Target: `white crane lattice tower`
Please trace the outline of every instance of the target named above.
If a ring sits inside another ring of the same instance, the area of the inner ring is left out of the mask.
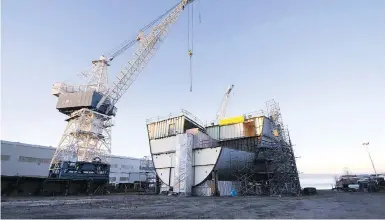
[[[66,128],[51,162],[50,170],[61,161],[81,161],[90,162],[97,158],[103,162],[108,164],[111,151],[111,128],[113,125],[113,118],[116,114],[116,109],[115,105],[125,92],[135,80],[159,47],[162,41],[167,34],[170,26],[175,23],[177,19],[186,6],[194,0],[183,0],[142,29],[134,39],[124,42],[105,57],[101,55],[100,59],[92,62],[92,66],[81,73],[86,80],[88,84],[76,86],[57,83],[53,86],[53,95],[57,96],[58,100],[56,108],[62,113],[68,116]],[[108,86],[108,81],[107,68],[112,60],[117,56],[138,42],[139,46],[134,55],[134,59],[121,69],[120,73],[116,80],[112,86]],[[151,31],[146,32],[151,26]]]

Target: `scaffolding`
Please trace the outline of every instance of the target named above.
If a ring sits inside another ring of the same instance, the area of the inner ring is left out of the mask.
[[[157,188],[156,179],[156,173],[155,168],[153,162],[149,156],[144,156],[140,161],[139,183],[139,187],[140,189],[144,189],[144,191],[149,193],[154,192],[156,192]]]
[[[298,174],[296,166],[294,154],[291,147],[286,146],[281,142],[262,141],[261,145],[258,149],[256,157],[260,160],[264,160],[266,165],[266,183],[269,189],[269,195],[299,195],[301,190],[300,185]]]
[[[271,121],[272,123],[271,131],[276,138],[278,142],[284,141],[287,145],[291,144],[289,142],[289,138],[288,134],[287,129],[285,129],[282,118],[280,108],[278,103],[277,103],[274,99],[266,102],[267,116]]]
[[[232,176],[236,177],[235,178],[238,183],[238,189],[235,190],[237,190],[239,195],[243,196],[250,195],[255,195],[257,194],[256,187],[257,182],[255,176],[255,166],[253,160],[253,155],[245,155],[241,156],[232,154],[235,152],[229,152],[230,164],[230,168],[232,172]]]
[[[297,168],[293,149],[288,131],[283,124],[279,106],[274,100],[266,102],[267,110],[267,116],[271,124],[271,136],[264,134],[258,137],[239,138],[220,142],[237,150],[246,151],[252,153],[241,156],[230,154],[229,159],[230,167],[232,171],[232,175],[239,183],[238,195],[269,195],[273,196],[284,195],[299,195],[301,190]]]
[[[175,156],[176,160],[175,161],[174,181],[173,192],[180,195],[190,196],[191,194],[193,179],[193,168],[192,170],[193,155],[192,151],[194,139],[192,134],[186,134],[177,138],[179,138],[178,143],[176,147]]]
[[[294,152],[290,138],[289,133],[287,128],[285,128],[283,122],[279,105],[275,100],[271,100],[266,103],[268,116],[272,123],[272,132],[276,138],[275,140],[271,141],[263,139],[261,145],[263,149],[269,149],[270,153],[267,154],[267,159],[271,160],[273,168],[274,167],[272,176],[269,176],[268,183],[269,181],[270,195],[280,195],[284,194],[293,195],[299,195],[301,191],[300,183],[299,178]]]

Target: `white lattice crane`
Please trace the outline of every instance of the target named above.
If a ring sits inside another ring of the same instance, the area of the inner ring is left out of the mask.
[[[141,29],[138,36],[121,44],[111,52],[92,62],[92,66],[80,74],[87,80],[86,84],[76,86],[59,83],[54,84],[52,91],[53,95],[57,96],[58,100],[56,108],[62,113],[68,115],[67,125],[51,162],[50,170],[54,169],[56,164],[58,164],[62,161],[79,161],[90,162],[97,158],[101,161],[107,163],[111,153],[111,127],[114,125],[112,120],[116,113],[116,104],[125,92],[131,85],[158,49],[160,44],[168,32],[169,27],[174,24],[183,10],[192,0],[183,0],[145,27]],[[139,46],[134,54],[133,60],[128,62],[126,66],[122,68],[119,75],[111,87],[108,84],[107,68],[115,57],[121,54],[138,42]]]
[[[223,118],[224,118],[226,114],[227,106],[232,89],[233,91],[234,85],[231,85],[226,91],[224,95],[223,99],[221,103],[221,105],[216,115],[216,120],[217,122]]]

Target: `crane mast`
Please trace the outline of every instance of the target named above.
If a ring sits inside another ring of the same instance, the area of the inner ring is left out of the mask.
[[[219,109],[216,115],[216,122],[217,122],[224,117],[225,117],[227,108],[227,106],[230,94],[233,89],[234,85],[231,85],[226,91],[224,95],[224,97],[222,101]]]
[[[166,36],[171,25],[175,23],[183,10],[192,0],[183,0],[163,15],[164,19],[147,34],[144,33],[149,26],[141,30],[137,38],[122,44],[109,55],[107,57],[101,56],[99,60],[93,61],[91,67],[80,73],[87,81],[86,85],[79,85],[75,86],[58,83],[54,84],[52,94],[58,97],[57,108],[60,112],[68,116],[67,121],[67,125],[50,164],[49,176],[58,176],[63,168],[63,161],[80,161],[86,163],[92,163],[97,161],[108,164],[111,151],[111,129],[114,123],[113,119],[117,111],[116,104],[123,95],[132,84],[158,49],[162,41]],[[128,62],[126,66],[122,68],[119,75],[112,85],[108,87],[108,81],[107,68],[115,57],[121,54],[138,41],[139,46],[134,55],[133,60]]]

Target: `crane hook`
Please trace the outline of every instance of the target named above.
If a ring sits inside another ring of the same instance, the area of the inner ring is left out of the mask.
[[[189,56],[189,60],[190,66],[189,64],[190,69],[189,67],[190,75],[190,92],[192,92],[192,57],[193,53],[191,49],[189,50],[188,51]]]

